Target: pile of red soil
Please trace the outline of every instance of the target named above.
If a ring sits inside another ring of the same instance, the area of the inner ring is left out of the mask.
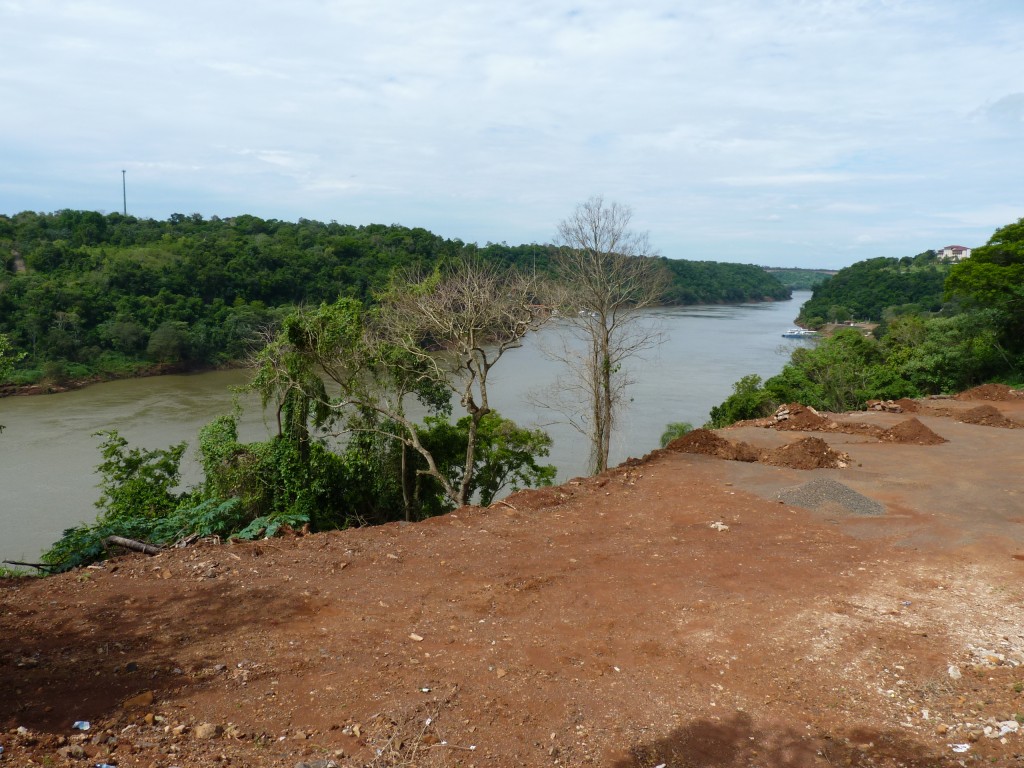
[[[766,464],[797,469],[839,468],[847,466],[850,457],[846,454],[834,451],[823,439],[812,437],[807,437],[792,443],[770,450],[762,456],[761,461]]]
[[[1024,392],[1016,390],[1004,384],[992,383],[988,383],[965,391],[960,393],[955,396],[956,400],[969,401],[1002,401],[1013,400],[1024,397]]]
[[[896,405],[900,406],[904,412],[909,412],[911,413],[918,412],[920,408],[919,404],[914,400],[907,398],[901,398],[894,401]]]
[[[1005,417],[998,409],[991,405],[981,405],[957,415],[958,420],[965,423],[987,426],[1007,428],[1015,428],[1024,427],[1024,425]]]
[[[777,420],[776,429],[794,431],[821,431],[833,428],[833,422],[822,416],[813,409],[798,403],[792,403],[781,407],[777,412],[777,416],[788,411],[788,418]]]
[[[884,431],[880,426],[859,422],[833,422],[830,431],[839,432],[849,434],[866,435],[874,437],[880,437]]]
[[[879,440],[904,444],[934,445],[947,442],[947,440],[936,433],[916,418],[910,418],[886,430],[879,436]]]
[[[692,431],[674,440],[667,445],[666,449],[671,451],[713,456],[724,459],[748,462],[755,462],[759,460],[761,452],[746,442],[732,442],[706,429],[701,428]]]

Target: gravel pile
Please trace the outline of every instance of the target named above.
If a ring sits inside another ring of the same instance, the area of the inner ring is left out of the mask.
[[[874,516],[885,514],[885,509],[883,505],[855,491],[844,484],[828,478],[817,478],[799,486],[781,490],[778,495],[778,499],[788,504],[815,510],[834,510],[839,509],[853,515]]]

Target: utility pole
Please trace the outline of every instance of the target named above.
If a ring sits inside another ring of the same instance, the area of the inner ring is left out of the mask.
[[[124,216],[127,217],[126,192],[126,170],[122,170],[122,176],[123,198],[123,208]]]

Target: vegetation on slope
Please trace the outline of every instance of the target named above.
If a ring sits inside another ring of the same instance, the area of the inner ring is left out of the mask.
[[[765,271],[777,278],[784,286],[792,290],[811,290],[828,280],[836,273],[832,270],[819,270],[803,268],[788,268],[764,267]]]
[[[931,251],[906,259],[875,259],[850,266],[817,290],[800,317],[809,325],[822,320],[821,308],[837,302],[851,314],[882,321],[872,336],[855,329],[841,330],[813,347],[796,349],[781,373],[765,381],[753,374],[740,379],[728,399],[711,410],[709,425],[719,428],[739,420],[769,415],[780,403],[799,402],[833,412],[860,408],[870,399],[914,397],[959,391],[987,381],[999,380],[1014,383],[1024,381],[1024,219],[995,231],[987,245],[974,250],[970,259],[951,267],[937,263]]]
[[[490,244],[484,247],[439,237],[423,229],[391,225],[356,226],[302,219],[294,223],[243,215],[226,219],[176,214],[163,221],[87,211],[64,210],[49,214],[26,212],[0,218],[0,330],[15,351],[26,353],[12,376],[15,383],[123,376],[149,367],[205,367],[242,359],[259,340],[262,329],[275,326],[292,307],[352,298],[369,304],[375,291],[383,290],[396,268],[428,270],[443,262],[474,255],[489,263],[543,276],[550,275],[554,246]],[[741,265],[665,260],[674,278],[664,298],[665,303],[732,302],[785,298],[789,291],[760,268]]]
[[[937,311],[942,307],[944,282],[950,267],[938,260],[934,251],[927,251],[913,257],[870,259],[842,269],[831,278],[815,287],[812,298],[805,303],[797,320],[806,327],[816,328],[828,322],[844,322],[851,319],[874,321],[883,320],[883,310],[889,309],[896,314],[908,314]]]

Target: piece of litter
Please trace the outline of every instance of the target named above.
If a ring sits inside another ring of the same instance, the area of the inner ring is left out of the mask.
[[[423,693],[429,693],[431,690],[431,688],[427,687],[423,687],[419,690]]]
[[[729,526],[720,521],[717,521],[710,524],[710,527],[715,530],[722,532],[729,530]]]
[[[959,744],[953,744],[949,745],[954,752],[959,753],[965,753],[970,749],[970,745],[966,743],[961,743]]]
[[[72,726],[73,729],[79,730],[86,731],[90,729],[91,725],[89,721],[75,721]]]

